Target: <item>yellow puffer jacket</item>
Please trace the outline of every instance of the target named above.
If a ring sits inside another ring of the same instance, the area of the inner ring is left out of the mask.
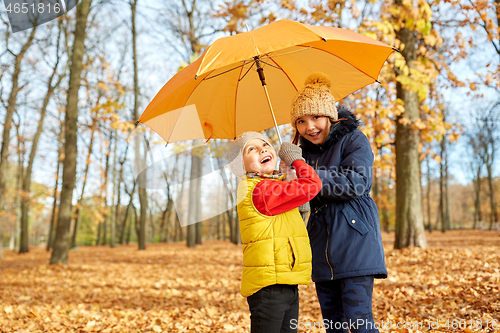
[[[309,284],[311,275],[311,250],[307,230],[297,208],[274,216],[267,216],[259,212],[253,204],[252,193],[255,187],[262,178],[248,179],[241,181],[238,187],[238,201],[237,210],[239,218],[241,237],[243,245],[243,271],[241,289],[242,296],[247,297],[264,287],[275,284]]]

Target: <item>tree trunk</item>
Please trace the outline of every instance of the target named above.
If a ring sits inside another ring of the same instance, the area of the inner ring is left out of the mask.
[[[63,184],[61,194],[60,204],[54,249],[51,257],[50,264],[56,264],[58,263],[67,264],[68,260],[69,235],[72,210],[71,206],[75,184],[76,173],[77,141],[78,100],[78,93],[81,82],[81,75],[83,67],[83,57],[85,50],[86,24],[92,0],[82,0],[77,6],[76,23],[74,35],[73,49],[71,57],[71,63],[65,122],[65,156],[63,168]]]
[[[189,224],[187,227],[187,246],[192,248],[196,247],[196,226],[193,224]]]
[[[448,179],[447,170],[447,163],[446,140],[446,135],[444,135],[441,142],[441,149],[440,178],[440,204],[441,226],[441,231],[444,232],[450,229],[450,223],[449,208],[447,186]]]
[[[22,216],[21,207],[21,203],[29,199],[29,194],[23,191],[23,179],[25,174],[24,161],[24,156],[23,152],[25,149],[25,140],[22,136],[20,130],[20,125],[15,124],[17,135],[17,146],[18,166],[18,170],[16,180],[16,188],[15,186],[16,194],[15,203],[17,207],[15,209],[15,213],[16,217],[14,223],[14,229],[17,229],[17,225],[21,231],[19,239],[15,238],[15,248],[21,253],[28,253],[29,241],[28,233],[23,233],[21,229],[27,230],[28,226],[27,219],[26,221],[26,225],[23,225]],[[20,243],[23,243],[23,237],[27,245],[24,252]]]
[[[497,21],[497,29],[500,29],[500,0],[495,0],[496,13]],[[500,37],[499,35],[498,41],[498,45],[499,47],[496,49],[499,56],[499,60],[500,60]]]
[[[8,166],[8,154],[10,139],[10,132],[12,124],[13,115],[16,109],[17,103],[17,98],[18,94],[21,89],[19,85],[19,76],[21,72],[21,68],[22,62],[26,53],[33,43],[37,27],[34,27],[30,34],[30,35],[18,54],[13,56],[15,56],[14,69],[11,81],[12,82],[10,94],[7,102],[6,113],[3,128],[3,137],[0,154],[0,211],[4,209],[6,202],[5,198],[6,192],[6,185]],[[2,252],[3,244],[3,239],[0,243],[0,252]],[[0,234],[3,234],[1,220],[0,222]],[[0,219],[4,220],[4,217],[0,213]]]
[[[233,229],[234,231],[234,236],[232,242],[237,245],[240,245],[241,243],[241,236],[240,229],[239,218],[236,214],[236,217],[233,217],[234,225]],[[234,211],[236,208],[231,209]]]
[[[116,223],[117,219],[116,217],[116,213],[118,206],[114,204],[117,190],[116,178],[117,176],[117,147],[118,143],[117,138],[117,132],[115,129],[113,132],[114,149],[113,154],[113,164],[112,185],[113,189],[112,193],[111,214],[111,222],[110,248],[114,248],[116,243]]]
[[[138,112],[139,106],[139,96],[140,94],[138,78],[137,44],[136,23],[136,9],[138,0],[130,0],[131,14],[131,22],[132,44],[133,61],[134,81],[134,120],[138,120],[139,116]],[[146,250],[146,233],[147,211],[147,192],[145,188],[139,187],[138,191],[140,204],[140,223],[138,235],[138,246],[139,250]],[[140,154],[138,144],[138,140],[136,137],[136,154]],[[139,155],[137,158],[141,158]]]
[[[175,225],[174,223],[174,239],[173,237],[174,242],[176,242],[180,241],[180,235],[179,235],[181,231],[180,224],[176,223]]]
[[[53,248],[55,230],[54,229],[56,225],[56,221],[57,215],[56,216],[57,204],[58,196],[57,195],[59,186],[60,172],[60,166],[62,161],[62,157],[64,148],[62,145],[63,135],[63,127],[61,122],[59,135],[58,146],[58,157],[57,161],[56,180],[54,187],[54,194],[52,211],[50,228],[49,231],[49,235],[47,245],[47,251]]]
[[[155,222],[155,216],[153,208],[152,210],[151,208],[149,212],[150,216],[149,221],[150,225],[149,234],[149,242],[155,243],[156,241],[156,236],[155,232],[157,231],[157,224],[160,222],[156,223]]]
[[[99,246],[100,242],[101,242],[102,226],[102,222],[99,222],[98,225],[97,234],[95,240],[95,246]]]
[[[191,170],[189,184],[189,201],[188,222],[188,226],[187,247],[194,247],[202,242],[198,243],[198,237],[199,229],[200,227],[195,224],[201,224],[201,187],[202,165],[203,153],[205,149],[204,147],[196,147],[204,142],[201,140],[193,140],[193,148],[191,152]]]
[[[379,194],[380,192],[380,187],[378,173],[378,169],[377,171],[374,167],[373,171],[372,188],[373,188],[372,195],[373,193],[373,198],[377,206],[381,205],[380,204]],[[377,155],[381,156],[380,151],[381,150],[377,149]],[[375,136],[376,137],[378,133],[376,131]]]
[[[431,215],[431,188],[432,190],[431,181],[430,162],[430,157],[426,155],[427,169],[427,182],[428,186],[427,187],[427,208],[428,222],[427,229],[431,232],[432,232]]]
[[[125,240],[125,244],[128,245],[130,241],[131,233],[132,220],[131,222],[130,220],[127,225],[127,228]],[[131,220],[133,219],[132,214],[130,217]]]
[[[133,211],[133,215],[131,216],[132,222],[131,220],[128,224],[127,231],[126,244],[128,245],[130,241],[131,237],[132,229],[132,223],[133,221],[134,226],[134,230],[136,230],[136,235],[137,233],[137,211],[134,205],[132,205],[131,208]]]
[[[75,219],[73,232],[71,244],[70,248],[76,248],[76,241],[78,229],[80,218],[82,203],[84,196],[89,171],[91,162],[91,156],[93,152],[94,141],[95,133],[97,125],[97,112],[93,117],[92,122],[90,129],[91,129],[91,134],[87,156],[86,163],[83,180],[82,187],[79,200],[78,200],[75,214],[74,219]],[[101,95],[97,99],[97,104],[99,102]]]
[[[498,220],[497,217],[496,204],[495,197],[495,193],[493,181],[492,166],[491,164],[487,164],[488,180],[490,195],[490,205],[491,209],[490,218],[490,223],[489,230],[493,230],[493,224]]]
[[[2,229],[0,227],[0,260],[4,259],[3,258],[3,237],[4,237]]]
[[[201,220],[200,222],[196,224],[196,243],[197,245],[201,245],[202,243],[203,227],[203,223]]]
[[[160,233],[159,231],[160,238],[160,242],[168,242],[169,240],[169,226],[171,222],[172,211],[174,208],[174,203],[173,199],[169,196],[167,203],[167,207],[163,213],[162,223],[160,227]]]
[[[146,248],[146,244],[147,212],[147,196],[146,189],[140,187],[138,190],[141,207],[140,224],[139,228],[138,235],[139,250],[145,250]]]
[[[219,240],[221,239],[221,230],[222,218],[222,214],[218,214],[220,215],[217,215],[217,230],[216,239]],[[220,186],[218,186],[217,197],[219,201],[221,201],[223,200],[222,193],[223,192]]]
[[[226,197],[226,207],[229,199],[231,203],[231,207],[236,207],[235,199],[232,192],[229,180],[225,172],[224,172],[222,163],[221,159],[217,159],[219,168],[227,194]],[[234,239],[233,209],[227,209],[226,214],[227,220],[223,218],[222,235],[223,240],[226,240],[226,232],[225,223],[227,223],[229,227],[229,238],[232,243]]]
[[[42,105],[38,127],[33,139],[27,169],[24,174],[22,186],[22,192],[25,197],[21,202],[21,240],[20,253],[25,253],[29,251],[29,234],[28,221],[30,200],[27,198],[30,196],[32,171],[39,140],[43,130],[44,121],[46,114],[48,105],[55,90],[60,84],[65,76],[64,74],[60,75],[57,80],[53,82],[56,76],[60,59],[59,48],[60,34],[61,30],[59,30],[59,36],[57,44],[56,59],[51,75],[48,82],[47,89]]]
[[[109,207],[107,203],[108,193],[107,187],[108,178],[110,163],[110,153],[112,142],[113,132],[110,132],[109,135],[108,145],[106,148],[105,170],[104,177],[103,189],[104,209],[103,234],[101,245],[107,245],[107,221],[109,217]]]
[[[444,181],[445,177],[444,172],[444,151],[445,147],[444,142],[444,137],[441,142],[441,150],[440,155],[441,159],[440,166],[440,178],[439,187],[440,189],[439,208],[441,224],[441,228],[442,232],[446,232],[446,225],[445,221],[446,221],[444,205],[444,195],[445,197],[444,188]]]
[[[383,209],[384,213],[384,228],[385,232],[389,233],[390,232],[389,223],[390,222],[389,217],[389,210],[386,208]]]
[[[124,218],[122,224],[119,242],[122,246],[124,243],[124,237],[127,225],[127,221],[130,208],[131,209],[133,202],[133,195],[135,191],[136,186],[136,182],[134,182],[133,188],[130,194],[130,199],[126,209]],[[126,243],[127,245],[129,241],[127,240]],[[127,236],[128,238],[127,239],[129,239],[129,235]]]
[[[166,185],[167,206],[163,214],[161,226],[160,225],[159,238],[160,242],[169,242],[170,238],[170,226],[172,219],[172,212],[174,208],[174,203],[170,186],[169,181],[175,182],[178,178],[178,172],[175,171],[179,169],[179,154],[176,154],[175,161],[172,172],[169,176],[166,172],[164,176],[165,177]],[[174,237],[175,240],[175,234]]]
[[[445,143],[445,147],[446,147],[444,156],[445,158],[444,170],[445,176],[444,186],[445,196],[445,201],[444,199],[445,207],[445,214],[446,230],[450,230],[452,229],[452,225],[450,212],[449,205],[450,204],[448,188],[449,179],[448,174],[448,150],[446,146],[446,141]],[[446,135],[444,139],[446,140]]]
[[[165,210],[163,212],[161,216],[161,222],[159,228],[159,233],[158,231],[159,237],[159,241],[162,242],[166,242],[167,235],[166,235],[164,230],[165,228],[165,224],[167,223],[166,219],[168,214],[167,213],[170,206],[171,199],[167,199],[167,206]]]
[[[481,184],[481,178],[480,180],[481,174],[481,167],[478,167],[477,172],[476,179],[474,183],[475,185],[476,198],[475,199],[475,212],[474,216],[475,216],[474,222],[473,229],[477,228],[478,221],[479,223],[482,219],[481,204],[480,200]]]
[[[137,239],[139,239],[139,231],[140,233],[139,227],[140,229],[138,222],[138,216],[136,207],[133,204],[132,209],[133,207],[134,217],[134,231],[135,229]]]
[[[417,92],[406,89],[400,82],[397,82],[397,97],[404,102],[405,112],[397,117],[396,142],[396,225],[395,248],[398,249],[411,246],[426,247],[427,243],[424,230],[423,221],[421,197],[421,189],[419,176],[420,172],[419,151],[420,136],[418,131],[412,129],[411,124],[406,125],[402,123],[403,117],[407,117],[412,122],[419,118],[419,102]],[[397,37],[405,47],[402,52],[408,66],[412,68],[416,59],[416,36],[415,32],[406,28],[397,31]]]
[[[124,156],[120,161],[120,168],[118,186],[118,195],[115,213],[116,215],[115,220],[116,218],[116,220],[118,224],[120,214],[121,192],[121,186],[123,182],[123,164],[125,163],[127,154],[128,152],[129,144],[127,144],[127,146],[125,150]],[[123,222],[120,225],[119,234],[119,238],[118,242],[121,246],[123,244],[123,240],[124,230],[126,222],[126,217]],[[125,212],[126,216],[127,212]]]
[[[237,245],[241,244],[241,238],[239,222],[239,217],[237,214],[233,214],[236,212],[236,205],[234,201],[232,201],[233,203],[231,211],[231,218],[233,222],[233,232],[231,240],[232,242],[233,243]],[[237,188],[238,184],[237,185],[237,180],[235,177],[235,184],[234,188]],[[233,199],[233,197],[231,194],[231,198]]]
[[[177,241],[181,241],[184,239],[183,228],[181,228],[179,216],[178,215],[181,210],[183,197],[184,193],[187,166],[188,162],[187,157],[183,168],[181,169],[182,175],[181,188],[177,197],[176,214],[176,220],[174,221],[175,225],[175,237],[174,239],[177,243]]]

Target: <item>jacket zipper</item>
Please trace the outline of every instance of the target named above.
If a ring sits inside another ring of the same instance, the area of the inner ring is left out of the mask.
[[[327,252],[328,250],[329,236],[329,232],[328,227],[326,224],[327,233],[328,237],[327,238],[325,252],[326,259],[329,267],[330,267],[331,273],[331,280],[333,280],[333,269],[329,261]]]
[[[317,170],[317,166],[320,158],[322,157],[323,153],[318,157],[318,159],[316,161],[315,166],[315,170]],[[318,195],[317,199],[322,203],[321,199],[320,199]]]
[[[327,254],[328,249],[329,237],[329,232],[327,224],[326,223],[327,234],[327,238],[325,250],[325,255],[327,263],[330,268],[331,272],[331,280],[333,280],[333,269],[329,261],[328,256],[328,252]],[[317,167],[319,160],[323,154],[323,152],[318,158],[316,161],[315,165],[315,169],[316,171]],[[318,200],[321,202],[320,198],[318,196]]]

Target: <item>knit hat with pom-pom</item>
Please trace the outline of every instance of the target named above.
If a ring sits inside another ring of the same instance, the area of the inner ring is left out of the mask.
[[[314,115],[327,116],[333,121],[337,121],[338,117],[337,109],[335,106],[335,97],[330,93],[331,80],[327,75],[318,72],[310,75],[305,82],[305,86],[297,95],[292,103],[291,118],[291,124],[296,130],[296,122],[299,117],[307,115]]]
[[[255,139],[259,139],[265,142],[270,146],[272,146],[268,139],[262,134],[257,132],[249,131],[243,133],[236,138],[232,143],[227,156],[229,163],[229,168],[238,178],[246,174],[243,158],[243,152],[246,146],[251,140]]]

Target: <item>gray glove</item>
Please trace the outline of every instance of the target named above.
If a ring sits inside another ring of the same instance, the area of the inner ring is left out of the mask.
[[[296,145],[292,143],[288,142],[283,142],[280,149],[278,153],[278,155],[287,165],[291,166],[294,161],[299,160],[305,161],[303,157],[302,156],[302,149]]]

